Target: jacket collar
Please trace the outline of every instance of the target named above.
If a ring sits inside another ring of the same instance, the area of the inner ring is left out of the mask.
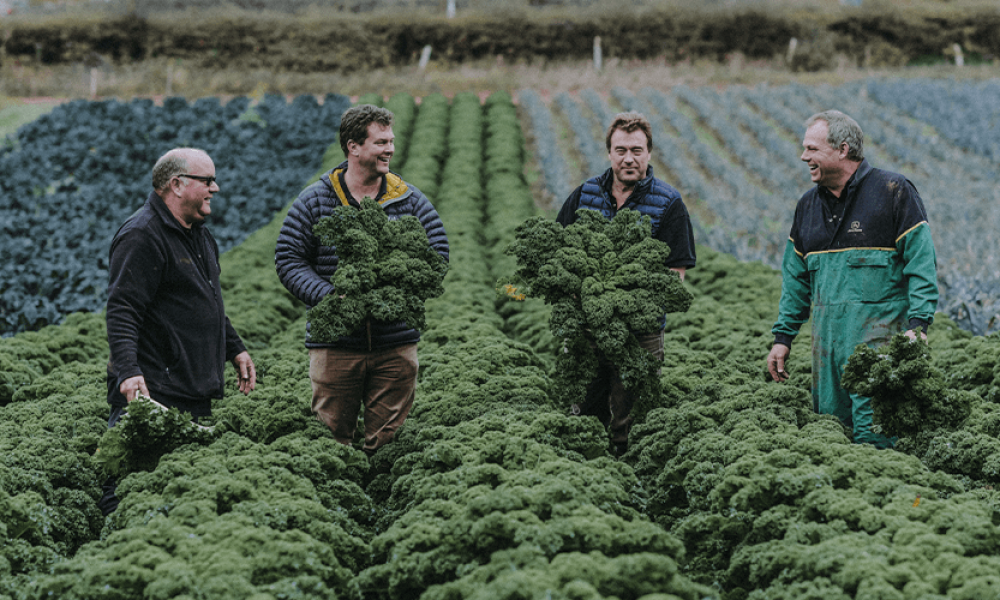
[[[850,179],[845,187],[845,191],[849,194],[853,194],[856,188],[872,170],[872,168],[866,158],[862,160],[857,169]]]
[[[399,175],[389,172],[382,180],[379,193],[375,200],[382,206],[404,197],[410,192],[407,185]],[[343,175],[347,169],[347,162],[344,161],[328,173],[325,178],[342,205],[351,205],[351,198],[358,204],[358,200],[351,197],[342,181]]]
[[[638,182],[629,197],[629,202],[634,198],[639,198],[645,195],[650,189],[654,178],[653,168],[650,164],[647,168],[646,176]],[[598,179],[598,183],[608,197],[611,197],[612,187],[614,179],[613,170],[609,167]]]
[[[817,186],[823,191],[823,197],[828,199],[833,202],[846,200],[854,194],[858,186],[867,176],[873,169],[867,159],[862,159],[858,167],[846,183],[839,199],[834,197],[827,187],[821,186]]]
[[[194,223],[190,229],[183,227],[167,206],[162,198],[154,191],[150,193],[146,202],[151,208],[154,214],[168,227],[185,234],[198,231],[204,226],[204,223]]]

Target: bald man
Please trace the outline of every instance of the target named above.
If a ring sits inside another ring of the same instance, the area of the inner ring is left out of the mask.
[[[211,210],[211,196],[219,191],[213,161],[204,151],[190,148],[172,149],[156,162],[152,175],[153,190],[142,208],[128,219],[116,233],[110,248],[107,324],[111,356],[108,368],[109,400],[114,418],[140,393],[171,407],[176,407],[197,417],[211,415],[211,399],[223,397],[224,363],[231,361],[239,374],[240,390],[248,394],[255,386],[255,366],[225,313],[221,294],[218,245],[204,223]]]

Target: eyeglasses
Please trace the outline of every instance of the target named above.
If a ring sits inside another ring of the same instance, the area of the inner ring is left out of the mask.
[[[178,174],[177,177],[185,177],[203,182],[206,186],[211,187],[213,183],[216,183],[216,177],[212,176],[202,176],[187,174]]]

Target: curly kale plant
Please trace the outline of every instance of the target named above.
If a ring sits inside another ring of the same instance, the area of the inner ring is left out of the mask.
[[[896,334],[888,345],[878,348],[872,348],[860,343],[847,362],[842,380],[843,387],[850,392],[872,398],[873,420],[885,434],[892,436],[913,436],[923,431],[953,429],[969,416],[974,395],[960,390],[946,389],[944,377],[940,370],[932,366],[929,345],[911,340],[903,334]]]
[[[524,222],[515,231],[516,240],[506,249],[506,253],[515,256],[518,264],[513,281],[501,287],[509,295],[519,293],[539,297],[552,306],[550,328],[554,336],[564,340],[564,350],[557,359],[555,376],[560,401],[570,404],[584,397],[587,383],[597,370],[599,350],[618,369],[623,384],[641,400],[657,396],[659,392],[658,360],[639,346],[634,333],[657,331],[664,313],[687,311],[693,299],[676,274],[664,264],[670,250],[666,244],[651,237],[651,219],[631,209],[621,210],[610,222],[595,211],[580,209],[577,222],[565,227],[542,217],[534,217]]]
[[[349,206],[337,206],[331,216],[322,218],[314,227],[314,232],[323,244],[335,247],[339,258],[337,269],[331,280],[335,290],[309,311],[311,342],[331,342],[354,331],[368,319],[391,322],[404,320],[411,328],[422,329],[425,325],[424,301],[443,294],[443,280],[449,264],[430,246],[426,232],[416,217],[406,215],[397,220],[389,220],[380,204],[366,196],[359,209]]]
[[[216,437],[215,429],[192,422],[190,415],[175,408],[168,409],[146,397],[141,396],[128,404],[127,412],[115,426],[109,429],[101,438],[99,447],[94,459],[106,474],[118,476],[138,471],[151,471],[155,469],[161,457],[184,445],[191,443],[208,443]]]

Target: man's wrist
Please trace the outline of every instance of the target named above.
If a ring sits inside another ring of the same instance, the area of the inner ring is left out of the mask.
[[[919,330],[926,334],[928,330],[929,324],[928,322],[922,319],[916,318],[910,318],[908,323],[909,329],[914,331]]]
[[[777,344],[781,344],[790,348],[795,337],[787,334],[777,333],[775,335],[774,341],[772,345]]]

